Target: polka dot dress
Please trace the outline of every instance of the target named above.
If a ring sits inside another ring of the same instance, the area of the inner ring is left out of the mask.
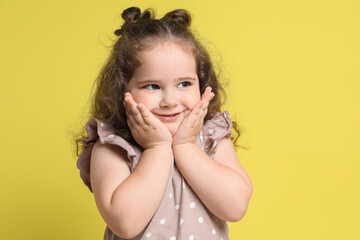
[[[132,240],[143,240],[147,239],[162,240],[212,240],[228,240],[228,228],[227,223],[213,215],[200,200],[183,177],[177,167],[173,157],[173,163],[171,172],[164,196],[157,211],[145,229],[137,236]],[[120,146],[126,153],[130,170],[133,172],[141,156],[141,150],[135,146],[132,145],[119,136],[115,134],[111,127],[94,118],[88,122],[86,126],[89,138],[83,140],[84,150],[79,157],[77,165],[80,170],[80,176],[92,192],[89,175],[91,151],[94,143],[99,138],[101,143],[110,143]],[[197,138],[196,142],[208,155],[212,157],[216,151],[217,144],[221,138],[231,135],[231,128],[232,124],[227,111],[216,114],[214,118],[206,122]],[[115,235],[108,226],[106,228],[104,236],[104,240],[121,240],[121,238]]]

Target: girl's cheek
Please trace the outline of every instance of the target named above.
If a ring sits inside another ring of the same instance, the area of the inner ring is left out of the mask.
[[[200,92],[200,90],[196,88],[195,88],[190,91],[185,92],[180,96],[179,101],[183,103],[188,109],[193,109],[196,105],[201,99]]]
[[[136,96],[136,100],[134,95],[134,100],[138,103],[142,103],[147,108],[150,110],[154,107],[154,103],[156,100],[156,96],[151,95],[147,94],[140,94]]]

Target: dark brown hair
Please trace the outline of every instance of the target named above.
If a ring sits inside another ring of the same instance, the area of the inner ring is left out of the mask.
[[[207,114],[204,121],[212,118],[216,112],[219,112],[222,104],[222,98],[225,98],[225,93],[219,82],[209,55],[205,48],[195,37],[189,28],[191,21],[191,16],[186,10],[180,9],[175,10],[168,13],[161,19],[155,19],[150,9],[143,11],[136,7],[131,7],[123,11],[121,16],[125,21],[121,28],[115,31],[115,35],[119,37],[115,43],[108,59],[102,69],[96,81],[96,88],[95,93],[92,99],[92,104],[90,112],[90,118],[96,118],[103,122],[112,126],[116,133],[131,143],[136,144],[131,134],[127,123],[125,110],[122,104],[128,83],[132,77],[136,68],[140,64],[137,56],[139,52],[152,47],[160,42],[168,41],[177,43],[192,53],[195,58],[201,94],[209,85],[216,96],[210,102]],[[79,156],[79,145],[86,136],[76,137],[76,152]],[[235,145],[240,133],[235,121],[233,127],[237,136],[232,138]]]

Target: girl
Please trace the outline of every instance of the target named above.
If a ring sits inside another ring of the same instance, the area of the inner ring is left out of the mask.
[[[130,7],[121,14],[125,22],[115,33],[119,37],[106,64],[100,73],[90,121],[86,125],[88,136],[82,139],[84,150],[79,157],[77,165],[84,182],[94,194],[95,199],[99,212],[107,224],[104,240],[135,239],[204,239],[228,239],[227,221],[238,221],[245,215],[252,192],[252,183],[248,175],[240,164],[230,138],[232,125],[227,111],[220,113],[220,86],[207,52],[188,29],[191,21],[189,13],[184,10],[173,10],[160,19],[154,19],[149,9],[141,13],[140,8]]]

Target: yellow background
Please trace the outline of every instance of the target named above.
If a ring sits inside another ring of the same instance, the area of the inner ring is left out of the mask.
[[[1,128],[0,175],[0,239],[58,239],[95,240],[102,239],[105,225],[97,210],[92,196],[80,179],[70,133],[82,122],[92,84],[109,51],[114,30],[122,23],[120,15],[125,8],[134,5],[143,8],[153,7],[159,16],[176,8],[187,8],[193,15],[193,25],[217,62],[222,67],[224,79],[229,80],[227,108],[244,130],[240,142],[250,150],[238,150],[239,159],[253,180],[254,192],[247,214],[240,222],[230,224],[230,239],[264,240],[329,239],[359,239],[360,193],[360,112],[360,60],[360,2],[355,0],[311,0],[297,1],[281,0],[227,1],[183,0],[179,1],[143,0],[82,1],[78,0],[48,1],[0,0],[0,124]]]

